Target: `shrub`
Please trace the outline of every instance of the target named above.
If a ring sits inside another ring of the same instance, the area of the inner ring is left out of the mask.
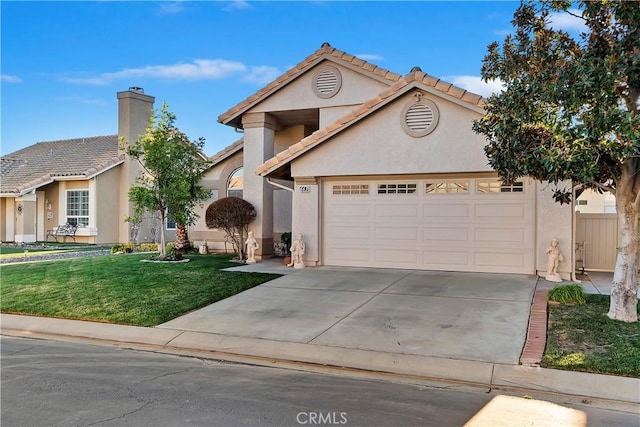
[[[215,228],[224,230],[231,239],[234,251],[239,260],[244,260],[246,257],[244,244],[248,231],[248,226],[256,217],[256,211],[252,204],[240,198],[234,197],[224,197],[210,204],[207,209],[205,218],[207,227],[211,229]]]
[[[548,297],[549,300],[557,302],[564,304],[571,304],[584,305],[586,302],[586,295],[583,288],[580,284],[574,283],[575,284],[560,285],[555,287],[549,292]]]
[[[124,252],[124,245],[121,243],[116,243],[112,245],[110,252],[111,254],[120,253]]]
[[[154,252],[158,251],[158,244],[156,243],[143,243],[139,245],[138,250],[142,252]]]
[[[123,245],[124,252],[128,253],[132,253],[134,251],[135,247],[134,243],[130,243],[132,242]]]
[[[167,256],[172,255],[173,255],[176,253],[175,244],[174,242],[170,242],[166,244],[166,248],[165,252]]]

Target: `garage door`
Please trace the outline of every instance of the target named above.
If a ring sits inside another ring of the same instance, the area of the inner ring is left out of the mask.
[[[493,178],[423,179],[348,181],[324,181],[323,186],[322,264],[326,265],[490,272],[530,274],[534,272],[534,195],[533,186],[524,181],[506,185]]]

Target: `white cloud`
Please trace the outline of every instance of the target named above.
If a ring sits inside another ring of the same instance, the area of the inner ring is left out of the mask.
[[[103,99],[89,98],[82,97],[78,96],[64,96],[62,97],[57,97],[56,99],[57,101],[78,103],[86,105],[100,106],[104,106],[110,104]]]
[[[247,1],[243,0],[233,0],[229,2],[222,8],[223,11],[230,12],[237,10],[243,10],[250,9],[253,7]]]
[[[580,18],[582,15],[582,11],[575,9],[570,9],[568,13],[564,12],[560,13],[554,13],[549,15],[549,20],[552,28],[559,30],[585,32],[587,29],[584,19]]]
[[[22,81],[22,79],[20,77],[11,75],[3,74],[1,76],[0,74],[0,79],[2,82],[11,83],[21,83]]]
[[[175,1],[171,2],[162,2],[158,9],[158,14],[163,15],[172,15],[182,13],[185,9],[184,2],[180,1]]]
[[[189,63],[182,63],[170,65],[154,65],[141,68],[128,68],[120,71],[109,73],[104,73],[98,76],[92,77],[65,77],[61,80],[71,83],[75,83],[97,85],[103,85],[108,84],[112,81],[135,78],[153,78],[175,80],[217,80],[225,78],[233,74],[246,71],[247,67],[242,63],[220,59],[206,60],[199,59]]]
[[[448,78],[449,81],[455,85],[476,94],[486,97],[503,90],[504,86],[502,82],[498,80],[493,80],[485,83],[479,76],[453,76]]]
[[[356,54],[355,56],[358,58],[368,61],[382,61],[385,59],[381,56],[376,54]]]
[[[243,81],[251,82],[261,84],[265,84],[269,83],[277,78],[277,77],[283,73],[278,68],[270,66],[253,66],[248,74],[243,77]]]

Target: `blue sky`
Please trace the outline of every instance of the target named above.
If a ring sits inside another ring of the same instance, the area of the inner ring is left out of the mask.
[[[0,4],[1,22],[1,154],[7,154],[37,142],[117,133],[117,92],[137,85],[156,98],[156,109],[166,102],[177,117],[176,125],[192,139],[206,138],[205,153],[210,156],[241,137],[233,129],[217,123],[217,117],[313,53],[323,42],[399,74],[406,74],[416,64],[425,72],[477,93],[488,95],[494,87],[479,82],[482,61],[489,43],[502,40],[512,28],[510,22],[519,1],[448,1],[378,1],[374,2],[318,1],[185,1],[171,2],[139,1],[36,2],[3,0]],[[571,27],[572,22],[559,20],[557,24]]]

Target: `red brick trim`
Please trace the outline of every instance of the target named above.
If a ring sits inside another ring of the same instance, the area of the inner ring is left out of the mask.
[[[532,302],[528,327],[527,336],[523,351],[520,358],[520,364],[527,365],[539,364],[542,359],[546,345],[547,327],[547,308],[548,294],[549,290],[538,289],[534,291],[534,296]]]

